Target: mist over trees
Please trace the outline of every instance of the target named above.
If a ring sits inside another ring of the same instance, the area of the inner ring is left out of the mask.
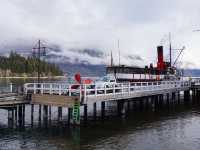
[[[10,52],[10,53],[9,57],[0,56],[0,76],[37,76],[39,62],[38,58],[34,57],[26,57],[28,58],[23,57],[15,52]],[[42,60],[40,62],[40,70],[41,76],[58,76],[63,74],[59,67],[54,64],[46,62]]]

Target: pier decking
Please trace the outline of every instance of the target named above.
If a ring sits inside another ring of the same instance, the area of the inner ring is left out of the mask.
[[[16,93],[2,93],[4,94],[0,94],[0,108],[12,107],[16,105],[25,104],[30,103],[26,100],[25,100],[23,95],[19,95]]]

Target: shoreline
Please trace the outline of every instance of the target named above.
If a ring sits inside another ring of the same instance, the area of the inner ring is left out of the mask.
[[[39,77],[35,76],[31,76],[27,77],[21,76],[9,76],[7,77],[0,77],[0,79],[36,79]],[[48,76],[50,77],[46,76],[44,77],[40,77],[40,79],[57,79],[68,78],[65,76]]]

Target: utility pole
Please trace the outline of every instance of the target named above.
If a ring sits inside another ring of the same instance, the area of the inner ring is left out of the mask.
[[[38,83],[40,83],[40,64],[41,64],[40,60],[40,56],[41,50],[40,52],[41,44],[40,46],[41,42],[39,39],[38,44]]]
[[[34,47],[34,49],[33,47],[34,53],[37,57],[38,63],[37,70],[38,68],[37,72],[38,70],[38,75],[37,82],[40,83],[40,79],[41,69],[41,58],[40,60],[41,56],[41,55],[45,54],[45,51],[46,47],[42,47],[41,44],[41,40],[38,40],[38,47]],[[41,54],[41,52],[42,48],[44,52]],[[37,52],[34,51],[37,50]]]

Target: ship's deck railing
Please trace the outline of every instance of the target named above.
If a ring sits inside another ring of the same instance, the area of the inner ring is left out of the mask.
[[[84,100],[90,97],[106,96],[107,95],[129,94],[140,91],[142,92],[149,91],[153,91],[169,89],[179,89],[191,86],[191,82],[187,81],[160,81],[156,82],[139,82],[119,83],[99,84],[76,84],[72,85],[72,84],[51,83],[28,83],[24,84],[24,87],[25,93],[32,93],[37,94],[35,93],[46,94],[53,94],[71,96],[80,96],[80,100]]]

